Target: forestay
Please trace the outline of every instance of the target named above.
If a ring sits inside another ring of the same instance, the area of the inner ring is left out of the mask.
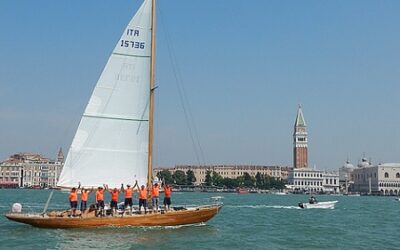
[[[142,5],[125,30],[108,61],[97,83],[83,115],[68,153],[67,158],[58,183],[59,187],[76,187],[79,182],[86,187],[94,187],[107,184],[111,187],[118,187],[122,184],[131,184],[136,180],[141,184],[145,184],[147,176],[148,151],[150,76],[151,32],[151,11],[152,5],[151,0],[146,0]]]

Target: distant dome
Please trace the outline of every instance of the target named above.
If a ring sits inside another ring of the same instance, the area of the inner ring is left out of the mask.
[[[368,158],[363,157],[365,158],[362,158],[361,163],[358,164],[358,167],[369,167],[370,165],[370,164],[367,159]]]
[[[348,161],[346,161],[346,163],[342,166],[345,168],[354,168],[354,165],[352,164]]]

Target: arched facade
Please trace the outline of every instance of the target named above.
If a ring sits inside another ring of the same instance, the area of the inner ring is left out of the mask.
[[[387,164],[382,164],[374,166],[369,164],[361,165],[353,170],[354,190],[352,191],[359,192],[365,194],[396,195],[400,195],[400,163],[389,163]]]

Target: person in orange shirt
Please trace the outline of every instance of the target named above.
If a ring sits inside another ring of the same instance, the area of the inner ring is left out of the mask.
[[[139,192],[139,211],[141,214],[141,208],[143,205],[145,212],[146,215],[147,211],[147,190],[145,186],[143,185],[142,185],[138,192]]]
[[[119,192],[117,188],[115,188],[112,190],[110,191],[107,184],[106,186],[106,190],[108,190],[110,192],[111,196],[111,198],[110,207],[112,211],[112,215],[115,215],[116,213],[117,208],[118,204]]]
[[[98,212],[96,216],[100,215],[103,216],[104,216],[104,191],[103,187],[98,187],[98,189],[96,193],[96,201]]]
[[[81,191],[81,203],[80,208],[81,212],[84,212],[87,208],[87,202],[89,197],[89,193],[90,194],[92,190],[87,190],[89,189],[82,188]]]
[[[74,216],[75,218],[76,213],[78,198],[77,189],[74,187],[73,187],[70,192],[69,194],[70,208],[71,206],[72,216]]]
[[[165,211],[169,211],[171,203],[171,197],[172,189],[168,184],[164,186],[164,202],[163,202],[165,207]]]
[[[128,184],[126,189],[125,190],[123,184],[121,184],[121,193],[122,191],[125,195],[124,208],[124,213],[126,209],[126,208],[130,207],[129,208],[130,215],[132,213],[133,199],[132,201],[134,190],[135,192],[134,188],[138,186],[137,181],[136,181],[134,186],[132,187]]]
[[[159,188],[158,183],[155,183],[152,188],[151,192],[152,198],[152,208],[154,213],[154,208],[156,212],[158,212],[159,202]]]

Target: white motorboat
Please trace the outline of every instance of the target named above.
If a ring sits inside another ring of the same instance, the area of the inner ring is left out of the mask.
[[[274,192],[271,194],[278,195],[285,195],[289,194],[286,192],[277,191],[279,192]]]
[[[335,205],[338,201],[326,201],[324,202],[305,203],[300,203],[298,204],[300,208],[307,209],[315,208],[326,209],[334,209]]]

